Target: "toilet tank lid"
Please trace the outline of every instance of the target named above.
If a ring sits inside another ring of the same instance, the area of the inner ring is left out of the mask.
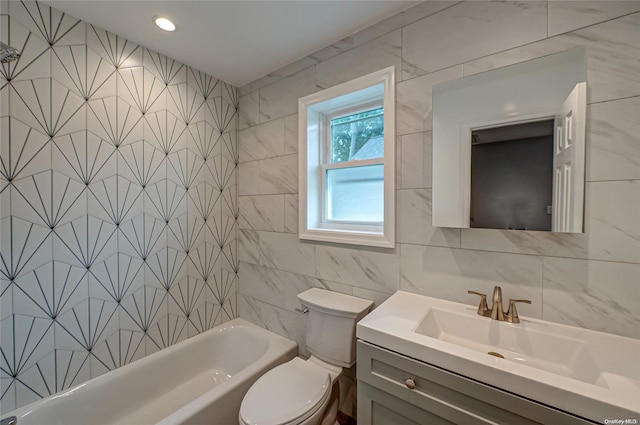
[[[349,295],[326,290],[318,288],[312,288],[297,295],[297,296],[303,306],[340,316],[353,317],[360,317],[367,313],[373,304],[371,300],[356,297]]]

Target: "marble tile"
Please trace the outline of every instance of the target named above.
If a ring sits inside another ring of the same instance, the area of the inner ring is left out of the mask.
[[[422,2],[417,5],[368,27],[354,34],[344,38],[309,55],[319,62],[327,60],[337,55],[380,37],[422,18],[435,13],[458,2],[450,1],[430,1],[428,2]]]
[[[431,188],[432,184],[432,132],[428,132],[411,134],[400,137],[400,159],[399,188],[403,189],[418,188]]]
[[[274,157],[284,154],[284,120],[278,119],[263,124],[248,128],[238,132],[239,161],[243,162]]]
[[[460,229],[433,227],[431,224],[432,219],[431,214],[432,204],[431,189],[408,189],[397,191],[397,242],[425,245],[453,247],[460,247]]]
[[[285,303],[285,285],[288,283],[280,277],[277,270],[248,263],[241,262],[238,274],[239,280],[239,289],[241,294],[269,303],[269,304],[283,308]]]
[[[284,232],[284,200],[282,195],[263,195],[259,196],[239,196],[239,207],[240,215],[238,219],[238,228],[245,229],[262,230]]]
[[[259,167],[259,189],[261,194],[298,193],[298,154],[293,154],[274,158],[261,160]]]
[[[407,80],[397,84],[396,109],[396,113],[397,119],[396,124],[397,134],[402,135],[426,131],[432,130],[432,92],[433,86],[439,83],[459,78],[463,76],[463,68],[461,64],[453,67],[445,69]]]
[[[461,229],[461,248],[503,252],[554,256],[580,258],[587,258],[588,252],[587,245],[588,237],[584,234],[570,234],[546,232],[488,229]]]
[[[588,258],[593,259],[640,263],[640,180],[633,181],[601,182],[588,183],[586,188],[587,196],[587,203],[585,233],[588,237]]]
[[[239,293],[238,298],[238,307],[239,317],[243,318],[257,325],[298,343],[298,348],[300,353],[306,353],[305,336],[305,321],[302,314],[294,313]]]
[[[238,195],[242,196],[245,195],[256,195],[260,194],[260,161],[256,160],[256,161],[243,162],[238,165]]]
[[[299,98],[318,91],[323,88],[316,84],[316,68],[313,66],[260,89],[260,122],[264,122],[283,117],[297,113]]]
[[[552,36],[571,31],[632,13],[640,11],[640,1],[616,1],[612,0],[588,1],[563,1],[553,0],[548,2],[548,35]]]
[[[561,35],[472,61],[464,64],[464,72],[465,76],[563,51],[578,46],[587,47],[588,65],[588,104],[640,95],[640,63],[636,60],[640,53],[640,21],[640,12],[620,18]]]
[[[522,298],[531,300],[533,305],[523,305],[518,311],[523,315],[538,318],[542,317],[542,257],[491,252],[410,245],[402,244],[400,248],[400,289],[429,296],[473,305],[477,305],[477,297],[468,294],[466,290],[474,290],[491,296],[495,285],[501,285],[504,303],[507,304],[509,298]]]
[[[240,97],[239,99],[238,118],[238,130],[240,130],[257,125],[259,122],[259,92],[257,90]]]
[[[398,289],[398,260],[396,250],[372,249],[366,249],[323,244],[316,246],[316,276],[322,279],[344,283],[366,289],[375,290],[382,292],[392,292]]]
[[[298,153],[298,116],[299,115],[296,114],[285,117],[284,122],[285,127],[284,142],[284,154],[294,153]]]
[[[239,89],[240,95],[244,95],[273,83],[316,64],[329,59],[346,51],[389,33],[415,21],[458,3],[460,1],[430,1],[419,3],[413,7],[365,28],[357,33],[350,35],[303,58],[279,69],[265,76],[247,84]]]
[[[354,287],[341,283],[333,282],[312,277],[283,271],[274,270],[278,277],[283,282],[285,289],[285,303],[284,307],[288,310],[293,312],[297,308],[301,308],[297,295],[311,288],[318,288],[351,295]]]
[[[309,243],[301,242],[296,234],[264,232],[260,232],[260,253],[261,265],[310,276],[314,276],[315,268],[315,246]]]
[[[286,194],[284,200],[285,200],[284,207],[284,231],[290,233],[298,234],[299,222],[298,211],[299,205],[298,194]]]
[[[589,105],[588,110],[587,133],[587,152],[586,181],[623,180],[640,179],[640,118],[640,97],[619,100]]]
[[[317,84],[323,88],[327,88],[352,79],[363,76],[390,66],[394,66],[399,74],[402,61],[401,58],[401,31],[398,30],[378,38],[318,64],[316,65],[317,79]]]
[[[311,55],[309,55],[287,65],[266,75],[246,84],[238,90],[240,95],[244,95],[274,83],[284,78],[292,75],[316,64],[319,61]]]
[[[373,301],[374,302],[373,309],[377,308],[380,304],[384,302],[391,295],[391,293],[380,292],[356,287],[353,287],[353,295],[357,297]]]
[[[597,182],[587,183],[585,187],[585,233],[573,234],[482,229],[462,229],[462,248],[563,257],[640,263],[640,206],[640,180],[633,181]]]
[[[248,229],[238,229],[238,243],[237,247],[238,253],[238,260],[244,262],[254,264],[260,264],[259,231]]]
[[[507,2],[498,2],[472,1],[458,4],[403,28],[402,52],[403,58],[403,78],[420,75],[442,69],[477,58],[545,38],[547,34],[547,5],[545,1]]]
[[[640,338],[640,287],[637,283],[640,275],[640,264],[631,264],[544,257],[543,261],[544,267],[544,319],[562,323],[634,338]]]

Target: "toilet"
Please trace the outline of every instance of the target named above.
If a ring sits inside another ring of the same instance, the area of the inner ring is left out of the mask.
[[[267,372],[254,383],[243,398],[239,414],[239,425],[335,425],[339,402],[339,392],[338,379],[343,369],[353,366],[356,360],[356,323],[369,312],[373,302],[368,300],[317,288],[313,288],[298,294],[298,298],[308,316],[306,324],[306,344],[311,356],[307,361],[298,357]]]

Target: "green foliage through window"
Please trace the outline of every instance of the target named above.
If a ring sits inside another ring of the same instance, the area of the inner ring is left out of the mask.
[[[331,120],[331,163],[335,163],[344,162],[352,160],[360,160],[378,158],[383,157],[384,113],[383,107],[367,111],[334,119]]]

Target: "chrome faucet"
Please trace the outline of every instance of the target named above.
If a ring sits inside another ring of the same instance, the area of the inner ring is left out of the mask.
[[[524,303],[531,304],[531,300],[519,299],[509,299],[509,307],[506,314],[503,309],[501,286],[494,286],[493,301],[491,309],[488,308],[486,300],[486,295],[475,291],[468,290],[469,294],[477,295],[481,297],[477,312],[477,314],[485,317],[489,317],[492,319],[500,321],[505,321],[511,323],[520,323],[519,317],[516,309],[515,304],[519,302]]]

